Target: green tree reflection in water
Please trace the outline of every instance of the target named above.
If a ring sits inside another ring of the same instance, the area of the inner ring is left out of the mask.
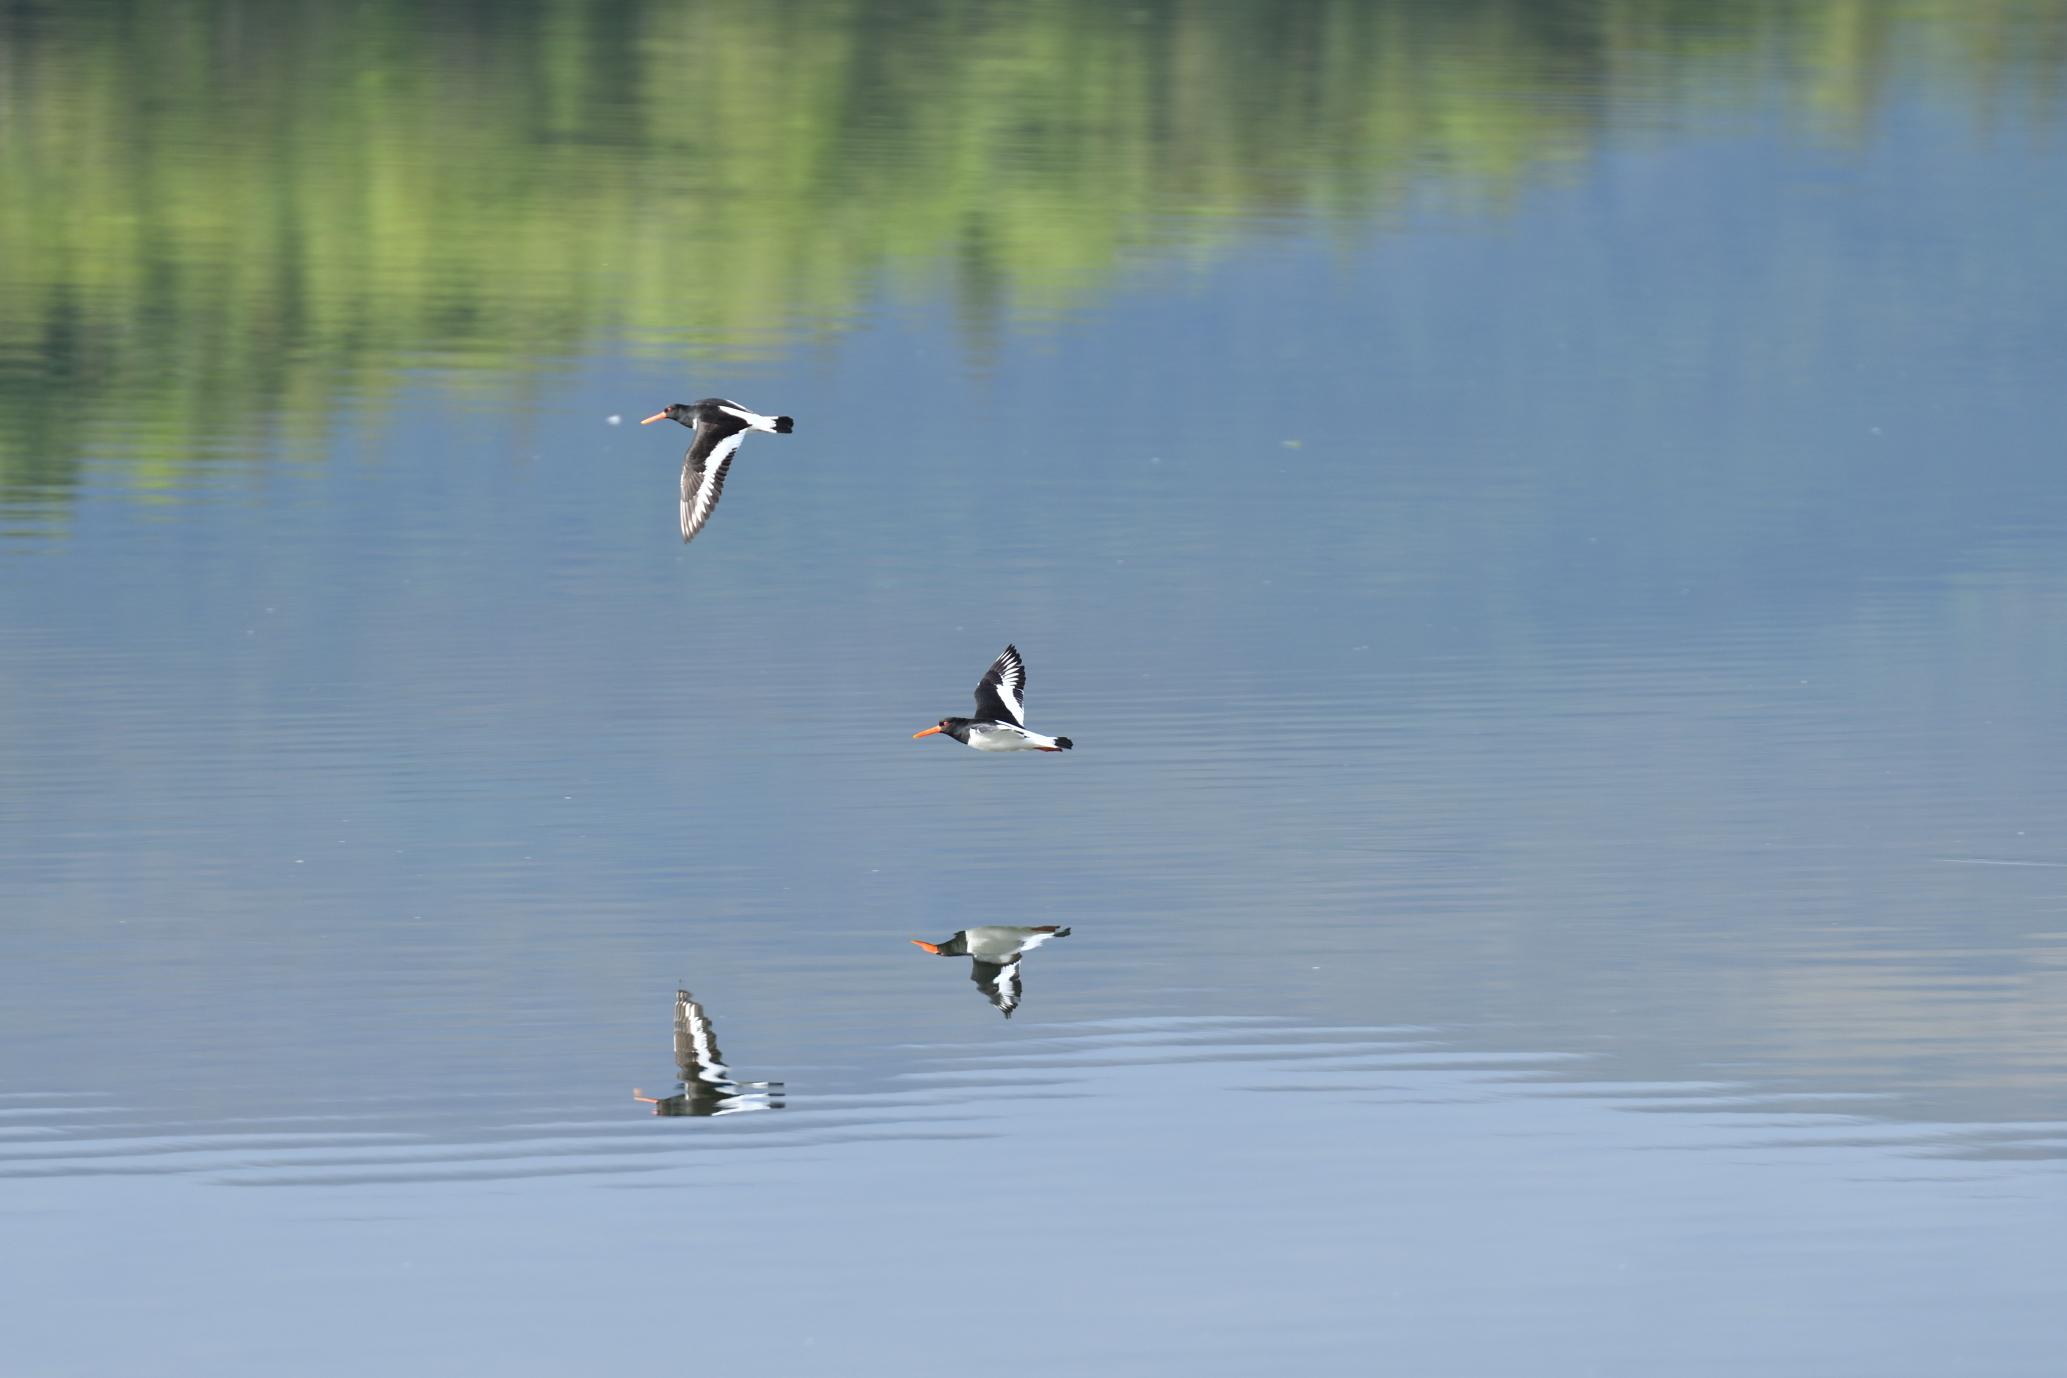
[[[1698,103],[1765,100],[1781,81],[1805,119],[1835,139],[1866,129],[1886,72],[1898,61],[1986,111],[2054,90],[2067,50],[2060,6],[2031,0],[1835,0],[1712,7],[1673,0],[1425,5],[1299,0],[900,4],[820,0],[774,6],[716,0],[286,7],[222,0],[175,6],[117,2],[6,12],[0,74],[0,502],[61,501],[86,457],[117,463],[140,489],[176,487],[213,462],[283,440],[320,440],[333,409],[377,399],[411,369],[447,369],[454,385],[503,390],[600,336],[682,356],[752,357],[840,327],[888,283],[949,281],[971,326],[1067,307],[1142,248],[1198,253],[1294,216],[1366,222],[1411,190],[1434,187],[1490,206],[1518,184],[1581,158],[1624,115],[1664,124]]]

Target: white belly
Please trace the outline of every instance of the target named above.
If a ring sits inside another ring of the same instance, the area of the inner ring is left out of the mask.
[[[1054,739],[1038,735],[1010,725],[986,724],[971,727],[968,734],[968,746],[985,751],[1011,751],[1039,749],[1054,746]]]

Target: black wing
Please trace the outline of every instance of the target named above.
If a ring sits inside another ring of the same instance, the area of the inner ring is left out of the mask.
[[[681,533],[685,543],[694,537],[708,521],[721,496],[727,470],[744,438],[745,424],[728,415],[716,421],[704,420],[698,423],[696,436],[685,456],[681,479]]]
[[[1024,665],[1015,646],[1009,644],[987,670],[975,691],[976,717],[982,721],[1000,721],[1024,727],[1024,696],[1026,677]]]
[[[717,1045],[713,1028],[703,1006],[685,990],[677,989],[674,1040],[678,1079],[692,1090],[698,1085],[727,1082],[730,1076]]]
[[[972,960],[970,979],[994,1006],[1008,1019],[1021,1001],[1022,991],[1020,964],[1016,958],[1003,964]]]

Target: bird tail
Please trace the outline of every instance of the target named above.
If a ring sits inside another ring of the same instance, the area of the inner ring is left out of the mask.
[[[786,416],[778,416],[773,418],[773,429],[776,433],[785,434],[791,433],[794,428],[793,418]]]
[[[1053,740],[1055,740],[1057,748],[1063,750],[1068,750],[1073,749],[1073,741],[1067,737],[1058,737]]]

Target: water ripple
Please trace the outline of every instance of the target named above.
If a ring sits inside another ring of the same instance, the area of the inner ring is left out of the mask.
[[[422,1097],[364,1098],[347,1111],[156,1118],[141,1106],[104,1098],[15,1093],[0,1104],[0,1180],[72,1176],[189,1175],[224,1185],[301,1186],[472,1181],[684,1171],[711,1154],[834,1150],[870,1142],[1006,1137],[1055,1114],[1122,1116],[1171,1094],[1195,1095],[1203,1073],[1230,1113],[1265,1115],[1285,1096],[1330,1105],[1347,1128],[1380,1110],[1474,1102],[1602,1104],[1616,1111],[1671,1116],[1700,1126],[1700,1134],[1671,1145],[1688,1151],[1861,1150],[1925,1159],[2009,1162],[2067,1160],[2067,1123],[2047,1121],[1949,1126],[1877,1121],[1870,1112],[1886,1098],[1860,1092],[1764,1089],[1721,1082],[1618,1082],[1597,1080],[1598,1057],[1563,1051],[1501,1051],[1457,1046],[1424,1027],[1341,1027],[1270,1018],[1180,1017],[1063,1024],[1011,1044],[910,1044],[887,1077],[792,1079],[781,1114],[707,1120],[658,1120],[634,1113],[598,1115],[570,1101],[542,1105],[525,1097],[483,1092],[435,1102]]]

